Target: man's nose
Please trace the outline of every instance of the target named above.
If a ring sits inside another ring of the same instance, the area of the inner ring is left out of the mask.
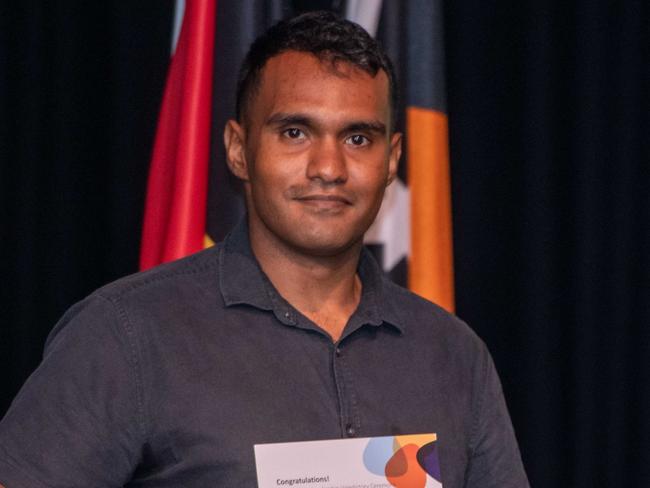
[[[315,144],[312,145],[312,149],[309,156],[310,157],[307,169],[307,177],[310,179],[316,179],[328,184],[339,184],[345,182],[348,178],[346,161],[343,147],[335,137],[327,137],[321,139]]]

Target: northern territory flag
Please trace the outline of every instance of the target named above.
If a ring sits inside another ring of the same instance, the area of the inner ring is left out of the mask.
[[[141,254],[142,269],[189,254],[222,239],[243,213],[243,201],[236,182],[227,169],[222,137],[225,121],[234,116],[236,79],[239,66],[252,40],[276,21],[313,8],[323,8],[324,1],[254,0],[189,0],[179,3],[178,12],[183,15],[178,41],[173,55],[158,125],[149,178]],[[388,189],[380,214],[366,236],[366,243],[392,278],[421,295],[452,311],[454,301],[450,187],[447,124],[445,105],[442,6],[440,0],[404,0],[399,2],[375,0],[332,1],[329,6],[362,26],[378,38],[394,62],[402,96],[397,127],[405,133],[405,155],[398,178]]]
[[[454,306],[452,221],[448,135],[446,108],[444,61],[444,42],[441,0],[403,0],[398,2],[384,1],[378,25],[377,37],[394,62],[402,96],[401,119],[397,124],[404,133],[406,154],[400,167],[400,179],[389,188],[378,219],[367,235],[365,240],[379,243],[383,249],[382,263],[386,271],[395,274],[398,282],[406,282],[411,290],[453,312]],[[356,0],[359,11],[377,1]]]

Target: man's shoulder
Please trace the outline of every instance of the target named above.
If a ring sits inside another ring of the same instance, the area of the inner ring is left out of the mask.
[[[191,292],[197,288],[218,290],[218,276],[219,252],[220,244],[207,249],[177,260],[162,264],[148,270],[139,272],[123,277],[105,285],[93,292],[89,298],[100,297],[109,301],[128,301],[132,299],[138,300],[146,296],[158,296],[162,298],[173,297],[179,298],[177,293],[182,292],[181,296]]]
[[[385,296],[403,322],[406,334],[411,334],[421,339],[423,344],[430,344],[429,339],[435,338],[435,342],[446,349],[461,351],[469,349],[475,352],[485,348],[484,343],[469,325],[457,316],[435,303],[385,278],[383,286]]]
[[[213,311],[219,302],[218,267],[219,247],[216,246],[184,258],[124,277],[103,286],[69,308],[50,333],[45,347],[50,349],[53,343],[64,338],[93,336],[102,337],[114,330],[118,336],[123,335],[127,322],[130,328],[142,323],[153,323],[156,319],[167,318],[170,323],[184,310],[195,310],[208,301]]]
[[[413,314],[420,314],[445,321],[457,321],[461,320],[437,304],[419,295],[387,278],[383,278],[383,289],[385,296],[392,300],[393,302],[398,303],[406,310]]]

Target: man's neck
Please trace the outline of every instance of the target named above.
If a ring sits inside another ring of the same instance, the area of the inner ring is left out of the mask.
[[[329,334],[334,342],[339,339],[348,320],[359,304],[362,285],[356,272],[362,245],[360,243],[335,256],[310,256],[282,245],[269,245],[269,241],[257,240],[253,234],[255,230],[251,229],[251,247],[262,269],[283,298],[304,315]],[[264,241],[264,246],[255,244]]]

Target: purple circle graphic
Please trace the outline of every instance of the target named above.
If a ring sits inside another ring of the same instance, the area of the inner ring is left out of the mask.
[[[437,481],[442,483],[436,441],[429,443],[422,446],[418,451],[416,456],[419,464],[427,474]]]

